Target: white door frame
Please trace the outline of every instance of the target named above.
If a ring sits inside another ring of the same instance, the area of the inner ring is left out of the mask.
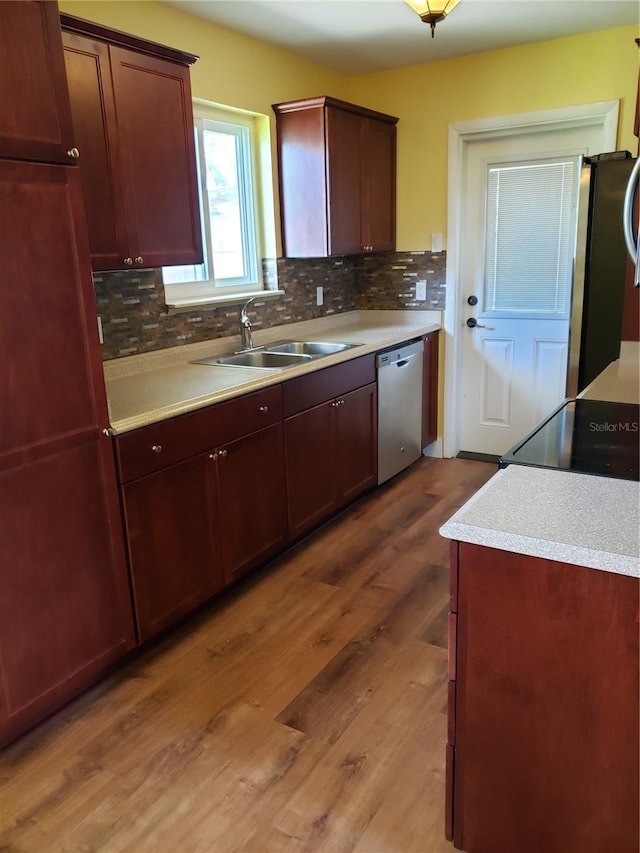
[[[444,457],[454,457],[459,450],[459,398],[462,376],[461,333],[463,329],[461,300],[462,284],[460,280],[461,252],[461,188],[464,177],[464,165],[467,153],[466,146],[477,140],[497,139],[526,132],[532,133],[581,127],[601,126],[605,139],[604,151],[614,151],[616,146],[619,105],[618,99],[590,104],[449,124],[448,139],[448,195],[446,285],[446,306],[444,314],[445,349],[443,449]]]

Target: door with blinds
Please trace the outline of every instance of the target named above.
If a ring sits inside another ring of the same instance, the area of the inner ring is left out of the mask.
[[[460,450],[501,456],[565,398],[570,303],[576,230],[576,216],[580,154],[588,153],[588,146],[565,147],[568,140],[562,138],[577,131],[560,131],[537,141],[540,151],[532,151],[532,139],[490,140],[469,147],[463,221],[464,247],[461,264],[463,309],[463,359],[460,432]]]

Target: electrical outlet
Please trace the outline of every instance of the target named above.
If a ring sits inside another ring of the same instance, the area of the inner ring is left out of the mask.
[[[324,287],[320,286],[316,288],[316,304],[319,306],[323,305],[324,300],[323,293],[323,288]]]
[[[416,301],[426,301],[426,280],[417,280],[416,283],[416,295],[415,297]]]

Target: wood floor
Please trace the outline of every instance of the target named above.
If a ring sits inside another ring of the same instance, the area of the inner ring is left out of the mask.
[[[443,838],[447,683],[448,543],[438,535],[438,526],[494,473],[496,467],[474,460],[424,460],[362,500],[279,560],[214,603],[0,755],[0,851],[66,852],[131,851],[230,853],[234,851],[325,851],[329,853],[439,853],[454,850]]]

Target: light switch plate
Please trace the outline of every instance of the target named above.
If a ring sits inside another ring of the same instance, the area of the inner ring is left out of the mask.
[[[442,253],[442,233],[433,233],[432,236],[432,242],[431,249],[432,253]]]

